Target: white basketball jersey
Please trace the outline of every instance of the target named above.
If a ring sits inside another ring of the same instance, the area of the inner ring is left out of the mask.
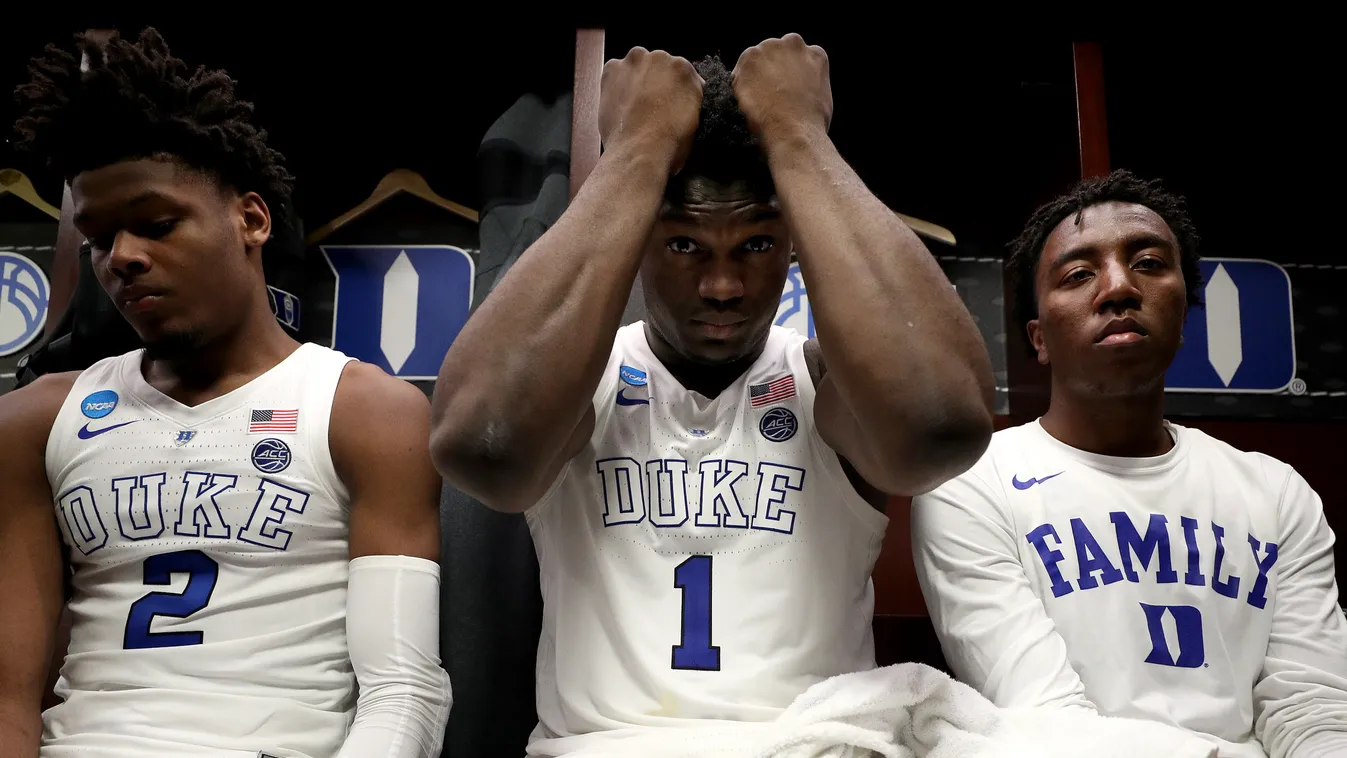
[[[643,322],[621,328],[594,400],[596,423],[590,444],[567,464],[547,494],[527,514],[540,563],[545,615],[538,656],[538,725],[529,749],[531,755],[560,755],[584,746],[619,740],[634,729],[692,726],[706,720],[771,721],[810,685],[837,674],[874,668],[871,575],[888,519],[863,500],[849,484],[836,454],[820,440],[813,418],[814,388],[803,356],[804,337],[774,326],[761,357],[714,400],[684,389],[649,350]]]
[[[46,457],[58,521],[73,564],[72,635],[56,691],[65,701],[46,712],[41,758],[225,757],[332,758],[340,748],[353,717],[355,684],[344,637],[348,552],[348,497],[333,468],[327,440],[333,396],[347,357],[323,347],[306,343],[274,368],[232,392],[190,408],[153,389],[141,375],[141,350],[101,361],[79,375],[50,433]]]
[[[1059,645],[1036,641],[1059,634],[1070,666],[1084,685],[1084,696],[1104,714],[1158,721],[1222,739],[1222,756],[1265,756],[1254,734],[1263,703],[1306,701],[1294,717],[1347,724],[1342,694],[1347,684],[1347,625],[1335,603],[1330,532],[1319,499],[1288,465],[1262,454],[1242,452],[1195,429],[1166,423],[1175,445],[1164,455],[1139,459],[1096,455],[1063,444],[1035,422],[996,433],[985,456],[968,472],[914,502],[914,553],[950,666],[1000,705],[1019,706],[1058,701],[1063,691]],[[973,573],[1008,564],[1006,554],[1014,556],[1017,575],[998,582],[1008,592],[1026,579],[1052,623],[1044,625],[1009,605],[997,610],[986,580]],[[1297,573],[1298,593],[1290,595],[1285,581]]]

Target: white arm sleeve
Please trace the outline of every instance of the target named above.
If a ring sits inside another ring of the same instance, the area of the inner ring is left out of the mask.
[[[360,557],[350,561],[347,606],[347,636],[350,657],[359,687],[355,719],[338,758],[438,758],[452,701],[449,679],[439,662],[439,564],[420,558],[381,555]]]
[[[922,592],[947,661],[957,678],[973,687],[1000,707],[1073,706],[1096,710],[1086,696],[1083,683],[1070,664],[1065,643],[1030,584],[1018,555],[1012,521],[996,491],[977,474],[978,467],[913,500],[911,531],[914,562]]]
[[[1301,476],[1291,468],[1279,506],[1280,534],[1277,569],[1279,573],[1270,635],[1262,672],[1254,688],[1255,731],[1271,758],[1324,758],[1347,755],[1347,620],[1339,606],[1333,559],[1334,534],[1326,522],[1321,500]]]

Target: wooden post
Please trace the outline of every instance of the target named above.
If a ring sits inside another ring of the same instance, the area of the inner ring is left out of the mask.
[[[1096,42],[1073,43],[1073,49],[1081,170],[1081,178],[1087,178],[1108,175],[1110,166],[1101,45]]]

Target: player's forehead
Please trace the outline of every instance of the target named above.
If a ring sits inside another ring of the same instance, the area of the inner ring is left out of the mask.
[[[1172,252],[1178,252],[1178,241],[1166,221],[1152,209],[1142,204],[1120,201],[1109,201],[1088,206],[1078,213],[1071,213],[1054,227],[1045,240],[1039,266],[1040,270],[1049,270],[1061,261],[1086,257],[1092,254],[1135,248],[1139,245],[1150,245],[1167,248]]]
[[[165,206],[188,205],[219,197],[219,188],[212,178],[173,159],[160,157],[124,160],[81,172],[74,177],[71,186],[76,226],[94,225],[111,217],[147,208],[156,209]]]
[[[660,210],[659,220],[666,225],[709,226],[717,227],[761,224],[781,219],[780,199],[770,189],[748,180],[718,180],[702,176],[692,176],[680,181],[668,191]]]

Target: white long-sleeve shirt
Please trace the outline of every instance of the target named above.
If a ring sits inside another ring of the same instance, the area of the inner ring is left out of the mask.
[[[1291,466],[1265,455],[1240,451],[1195,429],[1167,424],[1176,445],[1162,457],[1142,458],[1103,457],[1067,446],[1034,422],[998,432],[981,460],[970,471],[913,501],[912,539],[918,576],[947,660],[956,675],[1001,706],[1059,705],[1092,708],[1103,714],[1156,720],[1218,738],[1223,758],[1322,758],[1347,756],[1347,620],[1338,604],[1332,549],[1334,540],[1318,496]]]

